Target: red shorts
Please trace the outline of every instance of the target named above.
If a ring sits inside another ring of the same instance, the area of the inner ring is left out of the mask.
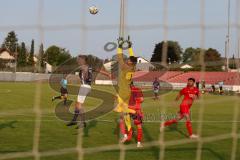
[[[180,107],[180,113],[181,115],[186,114],[190,114],[190,110],[191,106],[190,104],[181,104]]]

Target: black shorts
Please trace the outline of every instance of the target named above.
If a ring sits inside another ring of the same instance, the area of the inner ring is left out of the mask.
[[[143,114],[142,113],[138,113],[136,114],[130,114],[131,119],[133,120],[135,125],[142,124],[143,122]]]
[[[67,88],[60,87],[62,88],[60,89],[61,95],[69,94],[68,93],[68,92]]]

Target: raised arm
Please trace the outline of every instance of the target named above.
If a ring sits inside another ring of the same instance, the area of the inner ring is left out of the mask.
[[[134,53],[132,47],[132,42],[130,41],[130,37],[128,35],[128,42],[127,40],[128,44],[128,48],[129,56],[134,56]]]
[[[128,66],[129,65],[125,64],[123,56],[123,48],[122,50],[124,42],[124,41],[122,37],[119,37],[118,42],[117,57],[118,63],[119,63],[121,68],[124,69],[124,68],[128,68]]]
[[[123,49],[122,48],[118,48],[117,51],[117,57],[118,63],[121,65],[119,66],[124,66],[125,65],[123,55]]]
[[[112,77],[111,73],[106,72],[105,70],[101,69],[99,72],[104,75],[110,77],[108,78],[112,78]]]
[[[109,78],[113,78],[112,77],[111,73],[108,72],[103,69],[103,67],[100,69],[96,69],[95,71],[109,77]]]

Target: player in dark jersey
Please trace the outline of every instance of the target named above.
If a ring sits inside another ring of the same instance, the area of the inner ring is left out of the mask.
[[[160,84],[157,78],[157,76],[153,82],[153,86],[154,96],[154,100],[157,100],[159,97],[158,98],[159,94]]]
[[[60,84],[61,86],[60,91],[61,95],[60,96],[56,96],[52,97],[52,101],[54,101],[56,99],[64,99],[64,105],[66,105],[68,93],[67,87],[67,83],[66,74],[61,81]]]
[[[178,101],[183,95],[184,97],[180,105],[180,110],[177,118],[167,121],[166,122],[161,124],[161,128],[160,131],[162,131],[165,126],[168,126],[172,124],[176,123],[182,119],[185,118],[186,122],[186,127],[188,131],[189,137],[192,138],[198,138],[198,136],[192,133],[192,127],[190,117],[190,109],[193,103],[196,98],[199,98],[200,94],[199,90],[198,88],[194,86],[195,80],[194,78],[189,78],[188,81],[187,86],[181,90],[176,98],[176,101]]]
[[[86,127],[85,117],[84,114],[84,110],[83,105],[87,96],[91,90],[91,86],[93,79],[93,69],[87,63],[87,56],[85,55],[79,55],[77,61],[79,65],[79,76],[81,83],[77,98],[77,100],[75,104],[75,109],[73,118],[70,123],[67,124],[67,126],[71,126],[77,124],[77,119],[80,114],[80,121],[78,127],[77,125],[77,129],[79,128]],[[111,77],[111,74],[99,69],[99,72],[110,77]]]
[[[80,114],[80,122],[77,128],[79,128],[86,127],[86,123],[85,121],[83,104],[84,104],[86,97],[91,90],[92,76],[92,71],[91,67],[87,64],[87,56],[83,55],[79,55],[77,61],[79,65],[79,76],[81,83],[81,84],[75,105],[75,109],[73,118],[71,122],[66,125],[69,126],[77,124],[77,119]]]

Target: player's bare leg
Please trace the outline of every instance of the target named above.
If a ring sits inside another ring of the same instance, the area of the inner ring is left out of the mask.
[[[78,102],[76,102],[75,105],[74,115],[71,121],[72,122],[70,122],[66,125],[69,126],[76,125],[77,124],[77,120],[79,113],[80,103]]]
[[[63,94],[65,95],[57,96],[52,97],[52,101],[56,100],[57,99],[64,99],[64,105],[66,105],[67,99],[67,94]]]
[[[64,101],[64,105],[66,105],[67,101],[67,95],[66,93],[63,97]]]
[[[154,100],[158,100],[159,98],[158,93],[154,93]]]
[[[52,96],[52,101],[53,101],[57,99],[62,99],[63,96],[54,96],[53,98]]]
[[[76,127],[78,128],[82,127],[86,127],[85,119],[84,115],[84,111],[81,103],[80,102],[76,102],[75,105],[75,109],[73,119],[66,125],[69,126],[76,125],[77,123],[77,119],[79,115],[81,116],[80,119],[80,124]]]
[[[83,104],[78,102],[76,103],[76,107],[79,112],[80,117],[80,121],[77,127],[75,128],[77,129],[81,128],[86,127],[85,117],[84,112]]]

